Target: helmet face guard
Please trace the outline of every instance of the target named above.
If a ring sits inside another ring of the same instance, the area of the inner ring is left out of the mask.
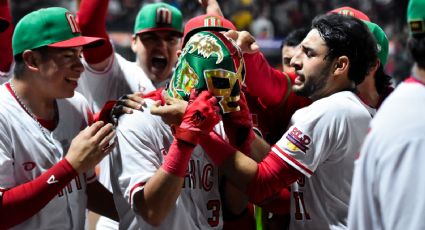
[[[210,91],[218,99],[222,114],[240,110],[238,103],[240,97],[240,90],[244,80],[245,74],[245,69],[242,54],[239,48],[234,43],[219,32],[208,31],[203,31],[195,34],[191,37],[182,51],[182,53],[178,60],[176,68],[167,90],[168,94],[172,97],[187,100],[189,99],[190,91],[194,89]]]

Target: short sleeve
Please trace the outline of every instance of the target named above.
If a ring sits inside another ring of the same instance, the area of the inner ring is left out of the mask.
[[[308,177],[312,176],[312,175],[319,165],[328,158],[330,154],[334,153],[344,133],[338,131],[344,126],[344,115],[333,113],[324,109],[312,113],[315,108],[300,111],[295,114],[294,122],[283,136],[272,148],[274,152],[289,164]]]

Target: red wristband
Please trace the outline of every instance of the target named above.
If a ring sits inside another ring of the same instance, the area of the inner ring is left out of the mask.
[[[195,146],[179,140],[175,139],[170,147],[168,153],[165,157],[162,167],[165,171],[171,174],[173,174],[180,177],[184,177],[185,176],[189,161],[192,153]]]

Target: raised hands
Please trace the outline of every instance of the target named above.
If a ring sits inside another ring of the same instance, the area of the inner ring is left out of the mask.
[[[167,95],[164,95],[163,97],[165,101],[165,106],[161,106],[161,105],[160,101],[156,101],[156,103],[150,108],[151,114],[155,115],[160,116],[164,122],[170,126],[173,125],[180,125],[182,121],[183,116],[186,110],[188,103],[189,102],[179,99],[173,98]]]
[[[219,114],[220,109],[217,104],[217,100],[210,92],[206,91],[201,92],[198,97],[196,92],[192,90],[190,97],[188,105],[183,117],[181,124],[178,126],[176,125],[172,126],[173,133],[176,139],[185,141],[194,145],[198,144],[200,135],[204,134],[208,134],[220,120],[221,118]]]

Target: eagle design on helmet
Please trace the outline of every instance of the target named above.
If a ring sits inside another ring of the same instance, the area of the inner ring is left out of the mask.
[[[222,113],[227,113],[239,110],[238,101],[240,98],[240,88],[244,81],[245,69],[244,63],[241,51],[234,43],[219,32],[211,31],[202,31],[193,35],[186,44],[182,51],[177,63],[167,91],[170,96],[188,101],[191,89],[206,90],[211,92],[218,100]]]

